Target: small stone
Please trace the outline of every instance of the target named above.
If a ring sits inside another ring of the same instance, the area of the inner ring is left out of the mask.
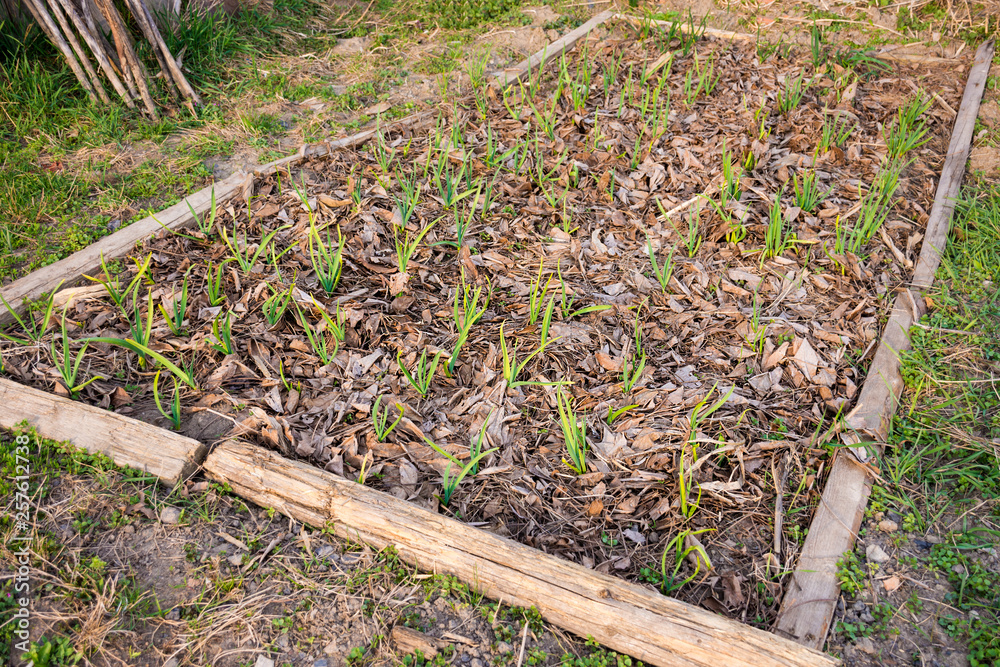
[[[888,533],[892,533],[898,531],[898,524],[894,521],[887,519],[879,522],[878,527],[881,532]]]
[[[873,623],[875,619],[870,612],[864,611],[860,616],[860,620],[865,623]]]
[[[263,655],[257,657],[254,667],[274,667],[276,661]]]
[[[856,644],[857,649],[865,653],[873,656],[876,650],[873,642],[871,638],[867,637],[862,637]]]
[[[471,666],[469,667],[484,667],[482,660],[478,659],[479,658],[474,658],[471,662]]]
[[[865,603],[860,600],[854,602],[852,606],[852,610],[856,612],[862,612],[866,607]]]
[[[883,563],[889,560],[890,556],[877,544],[869,544],[866,549],[866,557],[868,561],[876,563]]]
[[[175,525],[180,522],[181,510],[174,507],[164,507],[160,513],[160,520],[163,524],[170,525]]]
[[[172,657],[165,662],[162,667],[178,667],[179,661],[177,657]]]
[[[888,592],[892,592],[899,588],[901,584],[901,579],[897,576],[894,575],[882,581],[884,589]]]
[[[506,642],[502,641],[497,643],[497,650],[499,654],[512,653],[513,649],[512,645]]]
[[[952,567],[952,571],[960,576],[963,576],[967,574],[967,570],[963,564],[959,563]]]
[[[227,561],[234,567],[240,567],[242,564],[243,555],[232,555],[227,558]]]
[[[328,661],[325,659],[318,659],[320,660],[316,660],[313,664],[313,667],[328,667]]]
[[[323,545],[316,550],[316,555],[320,558],[326,558],[331,555],[335,553],[336,549],[332,546],[328,545]]]

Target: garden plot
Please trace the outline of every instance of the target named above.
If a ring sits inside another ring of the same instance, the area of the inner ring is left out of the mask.
[[[340,151],[256,181],[249,204],[224,204],[183,234],[164,232],[126,260],[109,265],[91,286],[65,291],[33,310],[0,346],[6,374],[28,384],[179,429],[204,440],[246,439],[523,543],[761,626],[771,623],[835,449],[826,445],[859,388],[895,289],[906,282],[922,236],[952,115],[922,89],[957,107],[955,80],[918,79],[855,56],[839,63],[762,57],[753,46],[709,41],[671,31],[632,33],[622,26],[501,93],[473,66],[474,93],[428,125],[384,133],[355,151]]]

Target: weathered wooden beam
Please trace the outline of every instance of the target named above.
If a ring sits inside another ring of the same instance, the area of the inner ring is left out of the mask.
[[[492,84],[504,88],[518,81],[531,72],[543,67],[552,60],[559,57],[565,52],[571,49],[577,42],[585,37],[594,29],[615,15],[613,11],[608,10],[598,14],[577,28],[551,43],[514,67],[504,69],[494,75]]]
[[[403,559],[421,569],[452,574],[490,597],[513,605],[537,608],[545,619],[580,636],[592,636],[605,646],[658,666],[692,665],[717,666],[837,665],[836,659],[771,634],[541,552],[327,472],[308,464],[291,460],[259,447],[230,441],[217,447],[205,461],[204,469],[211,479],[228,484],[240,496],[314,527],[332,526],[339,536],[382,548],[392,544]]]
[[[794,572],[790,578],[774,629],[778,633],[815,648],[821,648],[831,625],[839,594],[836,563],[854,545],[871,489],[868,471],[847,450],[841,450],[835,460]],[[848,444],[871,443],[877,448],[884,442],[904,386],[900,370],[900,354],[910,348],[909,328],[925,311],[924,299],[915,290],[905,289],[897,297],[855,407],[846,418]],[[959,194],[981,101],[994,51],[994,40],[988,40],[977,51],[954,127],[913,280],[914,288],[930,288],[948,236],[952,213]],[[866,460],[865,450],[855,446],[858,457]]]
[[[131,467],[156,476],[166,485],[172,486],[194,474],[207,453],[205,445],[195,440],[125,416],[28,387],[0,377],[0,427],[10,430],[26,420],[41,436],[56,441],[66,441],[91,453],[102,453],[119,465]]]

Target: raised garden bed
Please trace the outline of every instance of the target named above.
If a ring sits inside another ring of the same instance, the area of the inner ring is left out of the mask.
[[[65,329],[57,307],[44,337],[0,344],[7,374],[22,382],[166,426],[153,397],[157,361],[105,340],[148,337],[147,346],[191,375],[197,391],[164,372],[155,383],[165,412],[178,386],[182,431],[210,444],[230,436],[252,441],[566,559],[640,582],[754,625],[769,627],[822,486],[831,449],[823,445],[862,382],[896,287],[906,283],[918,251],[952,114],[938,102],[914,119],[909,134],[894,130],[921,86],[957,108],[955,78],[920,79],[861,61],[854,72],[833,65],[821,76],[806,61],[771,59],[761,64],[754,46],[704,40],[619,27],[503,93],[484,85],[437,120],[256,180],[249,206],[228,202],[185,236],[165,232],[99,277],[113,286],[80,290],[68,303]],[[577,460],[566,451],[558,397],[585,424],[589,452]],[[444,505],[443,473],[454,477],[482,436],[483,457]],[[339,229],[343,239],[343,272],[330,292],[321,283],[324,253],[337,254]],[[426,350],[428,364],[443,352],[425,396],[409,382]],[[926,145],[889,157],[890,137],[914,136],[926,122]],[[402,420],[381,443],[370,417],[377,403],[392,425],[403,408]],[[75,362],[83,338],[91,338],[74,382],[62,378],[56,366]],[[186,277],[189,301],[174,330],[169,326]],[[37,326],[7,328],[8,336],[25,339],[45,326],[36,311]],[[402,273],[399,259],[411,242],[416,248]],[[824,199],[807,207],[807,183]],[[108,292],[124,293],[119,308]]]

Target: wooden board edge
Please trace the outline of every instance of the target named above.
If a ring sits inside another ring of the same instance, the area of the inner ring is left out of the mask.
[[[547,63],[573,48],[577,42],[585,37],[593,30],[613,17],[616,13],[611,10],[606,10],[596,15],[586,22],[562,37],[550,43],[515,66],[494,73],[491,85],[502,89],[518,81],[530,72],[540,68],[544,68]]]
[[[22,422],[30,424],[41,437],[59,442],[67,442],[92,454],[99,453],[107,456],[118,465],[130,467],[155,476],[164,484],[171,487],[194,475],[207,455],[207,447],[199,441],[132,418],[22,385],[6,378],[0,378],[0,403],[4,406],[0,413],[0,427],[12,429]]]
[[[254,445],[231,441],[216,446],[203,465],[207,477],[228,486],[244,499],[274,510],[317,529],[332,526],[339,536],[380,548],[394,546],[402,559],[423,570],[450,573],[489,596],[519,606],[536,606],[545,619],[580,636],[592,635],[601,644],[654,665],[715,665],[720,658],[726,665],[838,665],[837,659],[799,644],[544,553],[327,472]],[[573,612],[584,608],[585,616]]]
[[[823,490],[820,506],[813,518],[795,570],[789,578],[774,629],[776,633],[817,649],[822,648],[831,625],[839,594],[837,563],[854,545],[870,492],[871,480],[868,471],[846,450],[840,450]],[[926,310],[922,296],[907,288],[898,295],[882,334],[876,354],[861,389],[856,406],[845,419],[848,429],[845,439],[850,444],[867,441],[877,446],[885,440],[903,388],[900,353],[910,347],[909,328]],[[915,286],[930,287],[940,262],[940,254],[947,240],[951,216],[965,170],[974,126],[992,59],[995,41],[991,39],[983,43],[977,51],[953,130],[921,251],[914,273]]]

